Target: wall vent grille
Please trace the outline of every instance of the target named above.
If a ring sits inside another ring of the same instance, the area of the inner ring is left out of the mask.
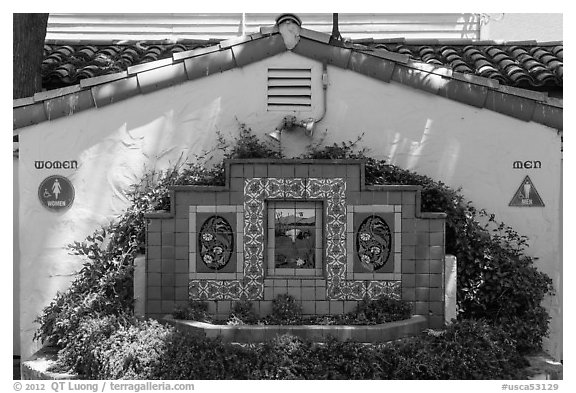
[[[267,109],[270,111],[287,111],[300,111],[311,110],[312,101],[311,90],[311,68],[268,68],[267,95]]]

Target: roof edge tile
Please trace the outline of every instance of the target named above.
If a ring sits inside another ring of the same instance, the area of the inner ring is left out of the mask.
[[[239,51],[239,46],[232,46],[230,49],[232,52],[237,66],[242,67],[246,65],[283,52],[288,50],[281,35],[272,35],[259,40],[245,42]]]
[[[193,80],[216,73],[225,71],[233,68],[237,66],[233,53],[232,48],[208,53],[202,56],[197,56],[185,59],[183,63],[184,64],[188,80]]]
[[[558,130],[563,130],[563,109],[557,107],[546,105],[542,103],[536,103],[532,117],[532,121],[533,121]]]
[[[186,70],[183,62],[178,62],[180,63],[173,64],[163,67],[156,68],[142,72],[137,74],[139,88],[143,95],[162,88],[168,87],[188,80]]]
[[[110,74],[89,78],[80,80],[80,87],[86,88],[106,83],[125,78],[129,75],[127,71],[121,71],[121,72]]]
[[[123,100],[134,96],[140,93],[137,76],[133,75],[126,78],[118,80],[101,85],[94,86],[91,89],[96,106],[98,108]]]
[[[537,102],[532,99],[513,95],[499,90],[488,90],[486,101],[484,107],[487,109],[526,121],[532,120]]]
[[[218,44],[212,45],[207,47],[194,49],[193,50],[185,51],[173,54],[172,57],[175,62],[181,60],[185,59],[199,56],[219,51],[221,50],[220,46]]]
[[[403,64],[407,64],[411,58],[409,56],[381,49],[375,49],[373,50],[359,50],[359,52],[385,59],[394,61]]]
[[[292,50],[295,53],[324,63],[336,66],[341,68],[346,69],[353,50],[342,47],[324,44],[323,43],[303,37],[302,36],[298,43]]]
[[[559,108],[563,108],[563,99],[561,99],[553,97],[547,97],[547,99],[545,103],[547,105]]]
[[[239,45],[253,40],[253,38],[249,35],[244,35],[242,36],[224,40],[219,43],[219,47],[222,49],[227,49],[233,46]]]
[[[488,87],[495,89],[497,89],[500,84],[497,80],[465,73],[458,72],[453,70],[452,77],[457,80],[458,80]]]
[[[41,102],[53,98],[73,93],[80,91],[82,89],[79,84],[62,88],[35,93],[33,97],[34,102]]]
[[[406,66],[412,68],[422,71],[446,77],[452,78],[453,70],[447,67],[429,64],[412,60],[405,64]]]
[[[392,75],[392,80],[398,83],[417,89],[431,93],[436,95],[441,87],[450,80],[440,75],[427,72],[397,64]]]
[[[347,68],[351,70],[383,81],[389,83],[392,77],[396,63],[385,59],[382,59],[359,52],[353,51],[350,57]]]
[[[461,81],[453,78],[439,88],[438,95],[449,99],[480,108],[484,107],[487,95],[489,89],[485,86],[479,85],[464,81]]]
[[[90,90],[84,90],[74,93],[50,99],[43,102],[47,119],[48,120],[53,120],[61,117],[73,115],[74,114],[95,107],[94,99]]]
[[[303,37],[316,41],[328,44],[330,41],[331,36],[329,34],[323,33],[317,31],[311,30],[305,28],[301,28],[300,32],[300,36]]]
[[[16,129],[25,127],[40,123],[48,120],[43,103],[34,103],[29,105],[13,109],[13,128]]]
[[[162,67],[167,66],[173,64],[173,60],[171,56],[170,58],[162,59],[132,66],[128,67],[127,70],[128,75],[134,75],[140,72],[148,71],[153,69]]]
[[[538,92],[504,85],[500,85],[497,90],[504,93],[520,97],[531,99],[537,101],[546,101],[548,97],[547,93]]]
[[[268,36],[269,35],[265,35],[259,32],[256,32],[249,35],[250,38],[251,36],[251,40],[257,40]]]
[[[32,96],[28,97],[27,97],[16,99],[13,100],[13,108],[15,108],[30,105],[34,103],[34,97]]]

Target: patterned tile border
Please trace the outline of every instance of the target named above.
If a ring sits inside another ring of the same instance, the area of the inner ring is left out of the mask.
[[[380,281],[361,281],[347,280],[347,226],[346,181],[342,178],[251,178],[244,181],[243,276],[242,280],[212,280],[192,279],[189,285],[189,295],[191,299],[204,300],[238,300],[242,299],[255,300],[263,300],[265,269],[264,259],[265,251],[265,204],[267,200],[324,200],[325,218],[325,239],[326,295],[329,300],[360,300],[367,296],[372,297],[385,293],[398,297],[400,296],[400,280]]]

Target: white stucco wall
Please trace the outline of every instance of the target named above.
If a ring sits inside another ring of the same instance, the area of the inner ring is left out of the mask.
[[[272,131],[286,113],[266,111],[266,71],[269,66],[311,66],[314,82],[314,111],[298,115],[301,119],[320,114],[322,105],[320,64],[291,53],[285,53],[264,61],[145,95],[141,95],[116,104],[22,129],[20,136],[20,162],[21,330],[22,356],[27,357],[39,347],[31,341],[35,326],[32,321],[58,290],[64,290],[71,280],[71,273],[82,265],[78,259],[67,254],[63,246],[75,240],[81,240],[95,229],[123,211],[126,206],[124,191],[139,178],[146,168],[164,168],[175,163],[181,155],[191,157],[215,146],[217,129],[225,133],[237,133],[238,121],[244,122],[259,136]],[[539,266],[558,283],[561,259],[559,240],[560,217],[560,139],[552,129],[461,104],[394,83],[383,83],[349,71],[330,67],[326,117],[319,125],[315,137],[326,131],[326,144],[353,139],[364,131],[363,145],[370,147],[372,156],[386,159],[391,163],[429,175],[454,187],[463,187],[463,193],[479,207],[484,207],[531,239],[531,253],[540,257]],[[74,184],[76,195],[74,205],[67,212],[55,213],[42,208],[36,192],[41,181],[53,173],[67,176]],[[547,206],[543,208],[511,208],[507,205],[527,173]],[[310,141],[301,130],[283,135],[283,148],[287,155],[299,155]],[[39,170],[34,168],[34,160],[78,160],[78,170]],[[546,302],[553,316],[551,352],[558,354],[560,324],[558,298]],[[529,171],[511,169],[514,160],[540,160],[542,169]]]
[[[481,25],[480,32],[480,39],[485,40],[498,40],[511,41],[534,40],[541,42],[563,40],[563,13],[504,13],[497,14],[493,13],[489,15],[488,23]]]

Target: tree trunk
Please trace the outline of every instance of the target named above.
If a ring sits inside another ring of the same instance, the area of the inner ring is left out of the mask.
[[[42,90],[41,69],[41,65],[43,58],[43,50],[48,18],[48,14],[32,13],[28,14],[24,13],[13,13],[13,99],[28,97]]]

